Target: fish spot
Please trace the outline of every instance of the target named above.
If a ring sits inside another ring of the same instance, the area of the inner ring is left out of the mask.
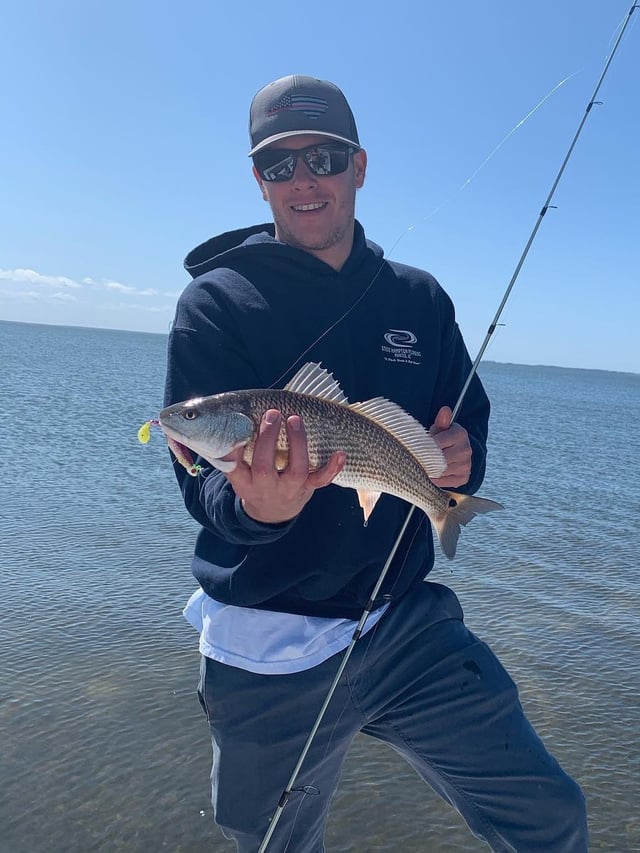
[[[463,663],[463,667],[467,670],[471,672],[479,679],[482,677],[482,671],[478,665],[472,660],[468,660]]]
[[[453,508],[457,506],[457,502],[454,498],[450,498],[449,502],[448,504],[449,508]]]

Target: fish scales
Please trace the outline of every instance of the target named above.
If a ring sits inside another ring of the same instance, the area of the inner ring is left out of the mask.
[[[393,494],[423,508],[425,501],[430,500],[434,509],[445,510],[448,504],[448,497],[426,477],[424,469],[406,447],[386,429],[375,422],[340,404],[293,392],[268,392],[263,396],[260,392],[250,391],[244,401],[242,392],[238,396],[238,405],[250,416],[257,428],[266,409],[277,409],[284,417],[278,440],[278,449],[286,460],[287,440],[284,423],[290,415],[299,415],[304,422],[308,445],[310,468],[316,469],[325,465],[334,451],[341,450],[346,453],[345,467],[333,482],[341,486]],[[246,445],[245,458],[250,464],[255,438]]]
[[[266,410],[275,409],[283,415],[283,422],[278,438],[275,465],[281,470],[286,467],[288,451],[285,422],[292,414],[302,417],[307,438],[310,470],[324,466],[335,451],[345,451],[345,465],[333,482],[357,491],[366,522],[382,492],[393,495],[417,506],[430,518],[446,556],[453,559],[461,525],[465,525],[477,514],[503,508],[496,502],[438,488],[431,478],[440,476],[446,468],[444,454],[425,427],[395,404],[383,398],[350,404],[332,375],[317,364],[309,363],[300,369],[284,389],[254,389],[234,391],[188,401],[168,407],[160,413],[160,423],[179,462],[187,467],[189,461],[183,452],[185,446],[225,472],[230,473],[236,464],[223,458],[237,447],[244,447],[244,459],[250,465],[261,420]]]

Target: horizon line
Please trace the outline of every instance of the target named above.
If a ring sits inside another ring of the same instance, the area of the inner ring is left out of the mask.
[[[20,320],[9,320],[0,318],[0,323],[73,329],[147,335],[169,335],[171,322],[166,332],[96,326],[89,326],[78,324],[71,324],[51,323]],[[488,363],[538,368],[542,367],[567,370],[576,370],[612,373],[634,376],[640,376],[640,371],[604,368],[579,367],[538,362],[532,363],[508,361],[500,361],[490,358],[481,360],[479,367]]]

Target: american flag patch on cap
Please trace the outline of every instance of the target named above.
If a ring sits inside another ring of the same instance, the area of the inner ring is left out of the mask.
[[[286,94],[282,97],[268,110],[267,115],[271,116],[287,110],[303,112],[309,118],[315,119],[327,111],[328,107],[327,101],[323,98],[307,95]]]

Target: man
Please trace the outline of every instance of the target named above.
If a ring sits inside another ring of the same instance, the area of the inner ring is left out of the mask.
[[[309,77],[289,75],[259,90],[250,107],[252,171],[275,222],[215,237],[189,254],[185,265],[195,279],[181,295],[169,343],[166,406],[192,397],[245,388],[282,387],[305,361],[321,362],[336,378],[350,401],[390,398],[428,427],[446,456],[447,469],[436,485],[474,493],[484,475],[489,404],[479,379],[473,380],[455,425],[450,416],[471,365],[448,297],[429,273],[384,260],[381,249],[367,240],[354,215],[356,190],[364,185],[367,162],[349,105],[336,85]],[[290,450],[286,470],[276,470],[275,443],[282,424],[279,411],[265,413],[250,466],[238,448],[225,459],[236,467],[224,474],[204,460],[196,479],[175,465],[187,509],[200,525],[192,569],[200,585],[184,612],[200,633],[202,664],[199,694],[210,725],[213,745],[213,802],[217,823],[242,853],[257,850],[382,567],[406,518],[408,504],[383,494],[365,527],[355,491],[330,484],[345,463],[344,453],[336,452],[321,470],[309,471],[304,422],[294,415],[285,424]],[[446,587],[423,580],[435,562],[430,523],[416,510],[395,555],[388,575],[270,841],[269,850],[320,853],[330,799],[351,740],[360,731],[389,743],[463,816],[472,831],[497,851],[587,851],[587,833],[583,794],[545,749],[523,714],[515,685],[490,650],[467,630],[456,595]]]

